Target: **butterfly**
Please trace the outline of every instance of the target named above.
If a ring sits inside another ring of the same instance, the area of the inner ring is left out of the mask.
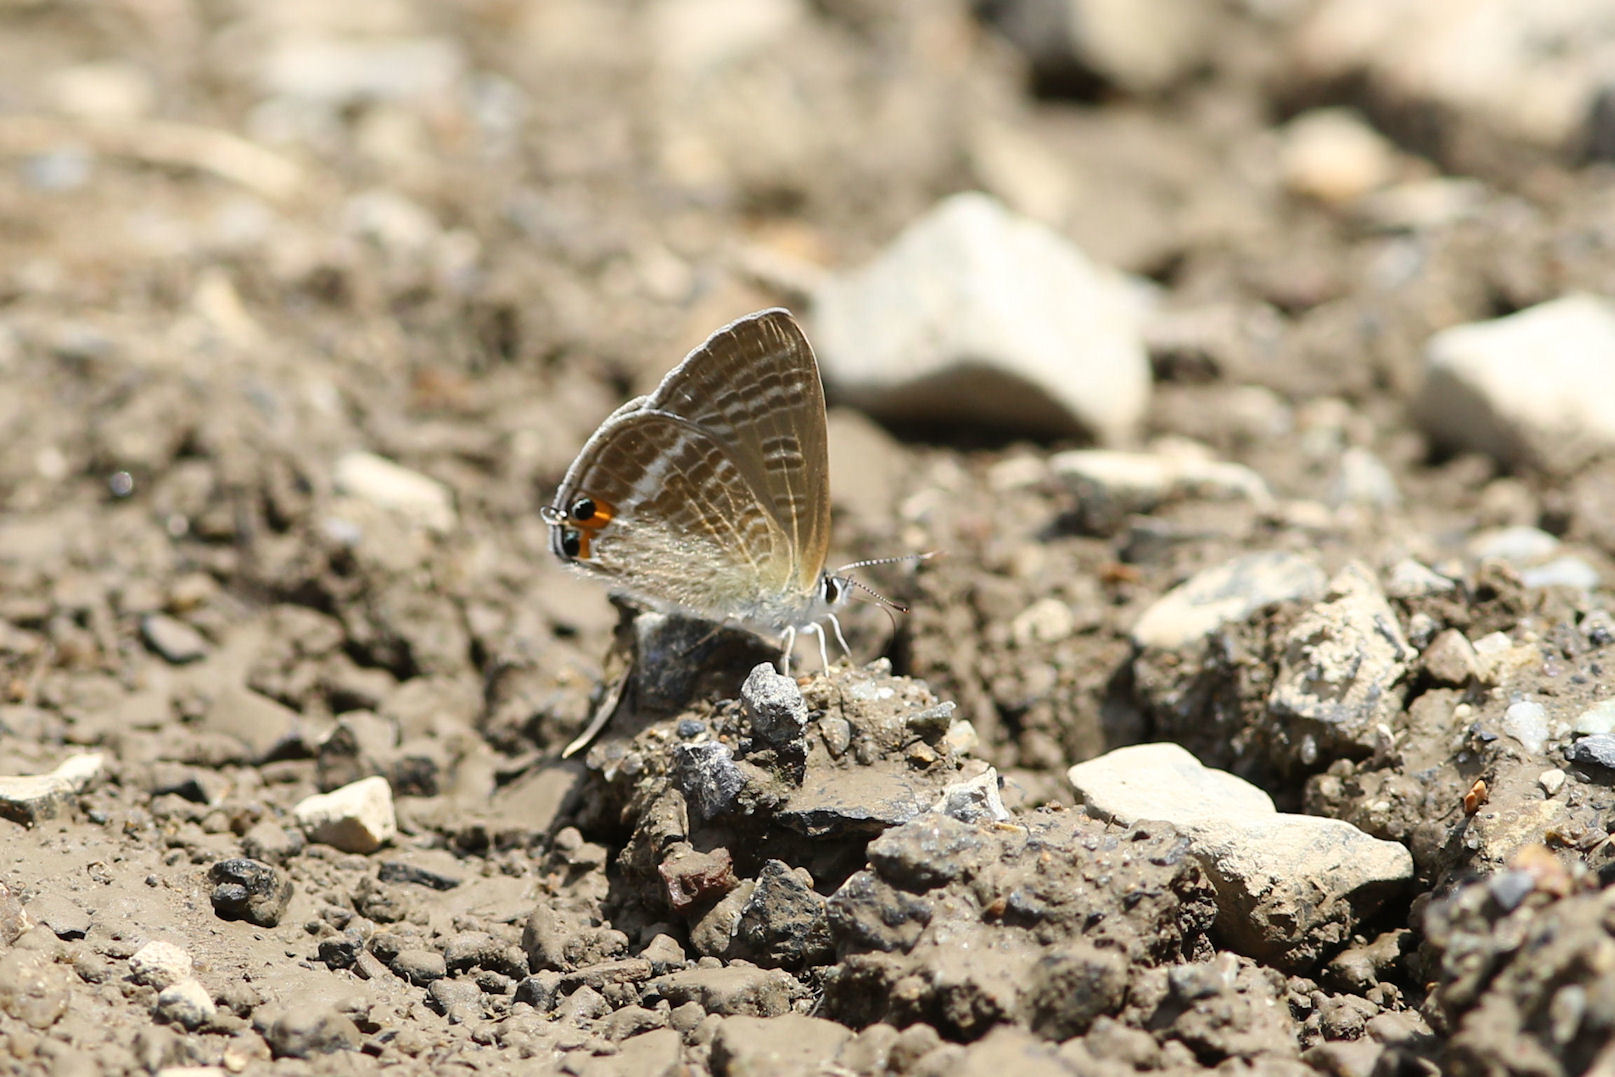
[[[821,658],[829,666],[824,626],[828,622],[842,648],[850,653],[834,611],[860,583],[843,573],[873,562],[859,562],[831,573],[825,569],[830,533],[826,412],[818,365],[803,331],[788,310],[774,308],[747,315],[716,331],[664,377],[654,392],[621,405],[588,439],[541,517],[549,525],[552,551],[564,562],[653,607],[782,637],[782,671],[787,672],[798,631],[817,634]]]

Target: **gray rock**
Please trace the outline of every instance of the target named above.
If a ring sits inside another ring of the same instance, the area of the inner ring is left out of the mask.
[[[78,794],[86,790],[104,772],[104,758],[99,752],[70,757],[48,774],[0,777],[0,816],[27,825],[54,818],[67,808]]]
[[[775,1017],[728,1016],[719,1023],[711,1047],[712,1073],[737,1077],[744,1074],[806,1075],[821,1071],[827,1061],[832,1059],[853,1034],[851,1030],[835,1022],[799,1014],[786,1014]]]
[[[371,853],[396,836],[397,827],[390,785],[384,777],[372,776],[327,793],[308,797],[293,807],[293,815],[311,841],[327,844],[347,852]]]
[[[542,1013],[550,1012],[557,1001],[562,974],[554,969],[546,969],[530,975],[517,983],[513,998],[514,1002],[527,1004]]]
[[[142,637],[151,649],[170,663],[181,664],[197,661],[206,656],[210,648],[206,639],[193,627],[172,617],[158,613],[150,613],[141,618],[140,627]]]
[[[227,734],[245,745],[248,762],[261,762],[274,757],[287,747],[301,742],[303,731],[302,719],[297,713],[279,702],[239,685],[229,685],[217,692],[204,714],[201,726],[208,731]]]
[[[242,848],[247,857],[255,860],[281,865],[301,851],[307,843],[300,831],[290,830],[269,819],[260,819],[242,837]]]
[[[708,1014],[770,1017],[789,1012],[794,1000],[806,997],[807,991],[795,978],[782,970],[733,965],[728,967],[687,969],[655,978],[646,985],[647,998],[663,998],[675,1007],[688,1002],[698,1003]]]
[[[1183,957],[1204,947],[1216,912],[1210,886],[1181,835],[1164,825],[1130,829],[1108,825],[1079,811],[1021,814],[1015,826],[975,826],[932,812],[869,843],[869,868],[855,873],[829,899],[829,916],[838,962],[825,976],[824,1015],[861,1026],[880,1020],[902,1028],[927,1015],[940,1033],[963,1041],[978,1038],[996,1024],[1036,1019],[1050,1027],[1080,1027],[1095,1016],[1095,1003],[1113,1014],[1126,991],[1117,989],[1113,972]],[[1057,992],[1081,982],[1096,984],[1096,993],[1087,1000],[1055,999]],[[1108,971],[1090,948],[1113,953],[1118,969]],[[1038,969],[1056,951],[1065,958]]]
[[[1097,1017],[1120,1011],[1127,993],[1129,970],[1120,954],[1078,940],[1049,949],[1035,964],[1022,1006],[1028,1023],[1033,1030],[1046,1039],[1060,1041],[1086,1033]]]
[[[1615,735],[1607,734],[1594,734],[1576,739],[1565,750],[1566,757],[1573,763],[1597,767],[1615,772]]]
[[[59,939],[83,938],[89,931],[92,921],[91,913],[76,902],[61,895],[47,892],[39,895],[26,904],[26,915],[35,922],[49,928]]]
[[[21,1025],[34,1030],[44,1030],[53,1025],[68,1009],[73,997],[72,982],[74,978],[70,968],[53,960],[51,954],[38,950],[17,948],[0,956],[0,1010]]]
[[[1326,599],[1304,612],[1285,637],[1279,668],[1267,702],[1273,713],[1297,723],[1305,735],[1315,736],[1326,750],[1371,749],[1379,728],[1402,709],[1402,693],[1399,688],[1413,656],[1394,614],[1367,567],[1352,564],[1331,579]]]
[[[825,282],[814,294],[814,339],[826,376],[851,402],[877,415],[937,422],[954,421],[1027,431],[1090,432],[1106,442],[1126,439],[1143,415],[1152,379],[1140,329],[1149,291],[1142,284],[1095,264],[1057,234],[1012,214],[987,196],[969,192],[946,199],[908,229],[870,265]]]
[[[1472,681],[1480,681],[1482,674],[1482,665],[1471,642],[1459,630],[1449,628],[1439,633],[1422,652],[1421,661],[1425,672],[1438,684],[1460,687]]]
[[[448,971],[445,956],[437,951],[418,947],[401,949],[388,964],[391,970],[400,977],[418,986],[427,985],[446,976]]]
[[[673,766],[675,781],[696,817],[703,820],[715,819],[730,811],[744,784],[744,778],[735,766],[733,750],[727,745],[710,740],[681,743],[675,746]]]
[[[559,1002],[556,1006],[554,1012],[558,1021],[578,1025],[590,1025],[611,1011],[611,1004],[600,992],[591,987],[585,985],[578,988]]]
[[[209,879],[214,885],[211,902],[217,915],[224,920],[244,920],[260,926],[272,927],[278,924],[292,895],[293,887],[290,878],[279,869],[263,862],[246,858],[233,858],[215,863],[209,870]]]
[[[1500,560],[1516,568],[1539,564],[1555,554],[1561,546],[1560,540],[1539,528],[1521,525],[1487,530],[1472,536],[1466,544],[1466,553],[1477,562],[1492,559]]]
[[[768,860],[759,871],[754,885],[739,911],[733,935],[734,954],[768,967],[798,968],[827,962],[830,956],[830,944],[825,897],[814,890],[811,879],[803,869],[793,869],[780,860]]]
[[[483,1015],[483,992],[475,982],[440,978],[430,983],[427,990],[428,1003],[437,1012],[446,1016],[451,1024],[459,1024]]]
[[[1328,580],[1321,568],[1310,559],[1276,550],[1246,555],[1205,570],[1167,593],[1144,612],[1131,633],[1137,646],[1175,650],[1200,641],[1223,624],[1244,619],[1262,609],[1280,602],[1312,599],[1324,592]]]
[[[1455,581],[1410,558],[1405,558],[1392,567],[1385,585],[1386,596],[1397,599],[1414,599],[1452,592],[1458,587]]]
[[[202,984],[193,978],[185,978],[171,984],[159,992],[155,1005],[155,1012],[159,1018],[178,1025],[193,1032],[215,1019],[217,1009],[215,1003]]]
[[[353,1021],[327,1004],[315,1002],[293,1004],[272,1019],[262,1033],[275,1057],[308,1058],[341,1050],[357,1050],[362,1041],[362,1036]]]
[[[1000,793],[1000,779],[996,770],[990,767],[977,777],[945,787],[933,810],[968,823],[1008,822],[1012,817],[1003,804]]]
[[[765,745],[776,749],[802,742],[809,716],[807,706],[794,679],[778,673],[772,664],[762,663],[753,669],[740,689],[740,699],[743,711],[750,723],[753,735]]]
[[[1425,347],[1426,380],[1414,404],[1417,419],[1432,438],[1449,447],[1487,453],[1511,466],[1536,467],[1559,475],[1574,469],[1595,455],[1615,448],[1615,362],[1615,301],[1578,294],[1549,302],[1494,321],[1452,327],[1433,336]]]
[[[1210,877],[1217,892],[1219,934],[1236,951],[1293,970],[1306,969],[1347,940],[1358,921],[1372,913],[1413,874],[1412,857],[1402,845],[1372,838],[1341,820],[1277,813],[1266,794],[1229,774],[1195,772],[1199,762],[1175,744],[1152,744],[1120,749],[1072,767],[1067,776],[1093,815],[1125,825],[1149,818],[1167,821],[1189,837],[1191,851]]]
[[[666,934],[658,934],[647,943],[640,956],[651,963],[653,972],[658,975],[682,969],[686,963],[687,957],[683,948],[673,937]]]

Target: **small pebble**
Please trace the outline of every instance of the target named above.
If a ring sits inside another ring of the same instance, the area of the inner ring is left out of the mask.
[[[136,982],[163,989],[192,976],[192,958],[183,948],[165,940],[155,940],[144,945],[129,958],[130,971]]]
[[[141,634],[148,647],[172,664],[184,664],[199,660],[207,655],[210,647],[204,637],[189,625],[179,620],[161,613],[150,613],[141,618],[140,625]]]
[[[371,776],[327,793],[310,796],[293,807],[293,815],[311,840],[349,852],[371,853],[396,836],[397,827],[391,789],[385,777]]]
[[[171,984],[160,992],[156,1001],[155,1013],[163,1019],[193,1031],[213,1020],[216,1015],[216,1005],[206,990],[196,979],[187,977]]]

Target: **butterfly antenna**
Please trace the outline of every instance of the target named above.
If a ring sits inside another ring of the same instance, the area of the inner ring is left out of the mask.
[[[857,569],[873,566],[906,562],[918,562],[927,560],[940,555],[940,550],[856,561],[840,567],[835,571],[834,575],[840,576]]]
[[[903,613],[909,612],[909,607],[886,597],[866,584],[850,576],[839,575],[836,577],[848,585],[871,596],[876,603],[891,616],[892,611]],[[897,623],[893,617],[894,631]]]

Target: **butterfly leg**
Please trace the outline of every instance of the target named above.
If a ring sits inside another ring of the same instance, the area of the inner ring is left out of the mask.
[[[845,639],[838,618],[832,613],[828,613],[827,618],[834,631],[837,641],[850,661],[852,657],[850,648]]]
[[[790,664],[792,652],[796,640],[797,630],[795,625],[785,627],[783,638],[783,646],[781,658],[781,673],[786,676],[790,676]]]
[[[805,626],[805,630],[811,632],[817,636],[821,656],[822,668],[827,671],[830,665],[826,642],[826,636],[822,626],[816,621]]]

